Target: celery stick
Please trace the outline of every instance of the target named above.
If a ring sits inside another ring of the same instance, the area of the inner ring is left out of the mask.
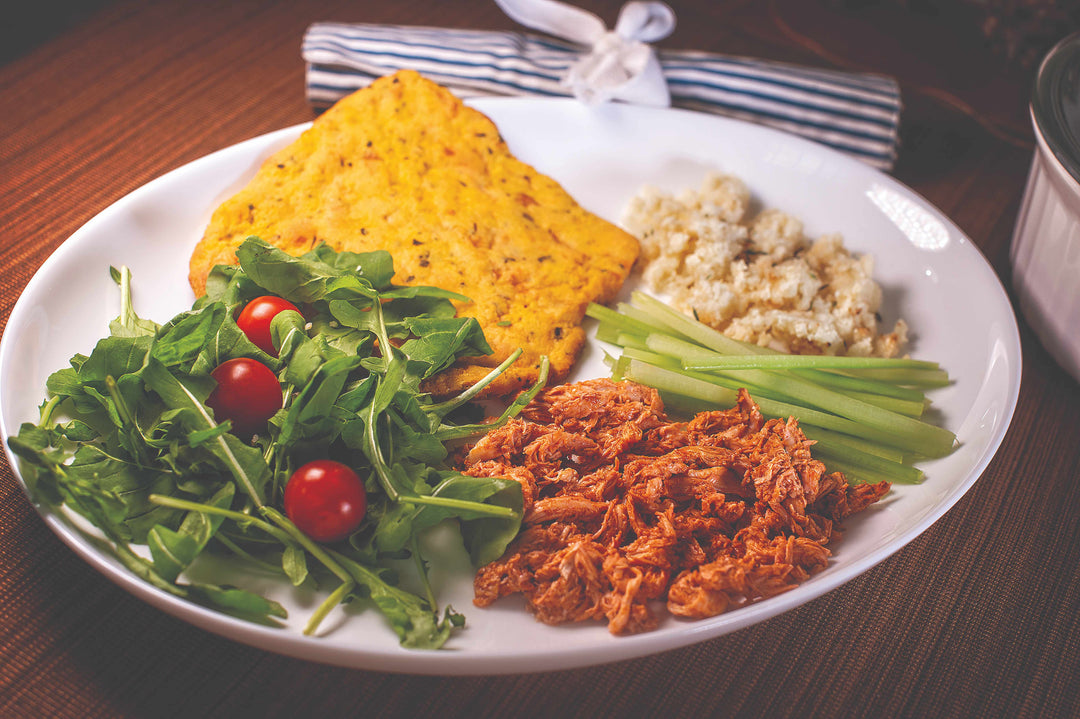
[[[795,405],[799,404],[795,398],[776,390],[772,384],[759,382],[752,378],[740,376],[738,372],[700,372],[683,369],[680,360],[672,354],[664,352],[654,352],[627,347],[623,349],[625,355],[702,381],[735,390],[746,388],[756,399],[771,399]],[[677,343],[682,341],[663,335],[652,334],[650,338],[654,338],[653,343],[668,349],[675,346],[668,343]],[[688,348],[695,348],[695,345],[687,345]],[[649,338],[645,345],[649,346]],[[709,352],[703,348],[698,349]]]
[[[646,336],[647,345],[657,352],[676,358],[683,367],[690,362],[702,362],[720,356],[715,350],[670,335],[653,332]]]
[[[611,371],[611,380],[618,382],[626,379],[625,375],[626,369],[629,365],[630,359],[625,356],[621,356],[617,358],[612,357],[609,355],[613,361],[608,365]]]
[[[651,327],[653,331],[663,332],[669,334],[673,333],[684,336],[664,322],[659,320],[651,314],[632,305],[624,302],[621,302],[616,305],[616,311],[622,315],[643,324]]]
[[[636,290],[632,295],[632,300],[646,315],[675,332],[723,355],[759,355],[784,354],[771,349],[757,346],[735,340],[685,314],[642,292]],[[916,370],[882,368],[862,370],[858,376],[900,384],[909,384],[928,388],[946,386],[949,381],[947,372],[939,368]]]
[[[676,345],[662,339],[663,335],[652,335],[658,338],[653,341],[658,351],[664,351],[675,356],[680,352],[684,355],[681,364],[684,369],[703,371],[711,373],[726,373],[728,377],[740,378],[749,384],[751,377],[737,373],[741,368],[752,369],[757,368],[781,372],[787,370],[787,365],[813,367],[813,362],[788,362],[792,360],[817,360],[820,356],[779,355],[751,356],[706,355],[686,346],[676,349]],[[838,382],[820,381],[825,373],[818,372],[814,374],[798,374],[794,376],[844,394],[860,401],[894,412],[916,418],[921,417],[926,408],[925,397],[919,390],[906,390],[901,398],[892,395],[901,393],[883,393],[875,390],[884,383],[837,376]],[[762,386],[763,377],[758,376],[758,386]],[[830,358],[853,360],[870,358]],[[852,380],[850,384],[844,385],[844,380]],[[896,360],[896,362],[909,362],[909,360]]]
[[[671,357],[651,351],[647,349],[641,349],[633,347],[623,347],[623,356],[632,360],[636,360],[648,363],[674,372],[686,374],[681,368],[677,360]]]
[[[632,294],[632,301],[650,316],[676,332],[689,338],[708,348],[725,355],[763,355],[775,352],[756,347],[732,339],[656,299],[639,291]],[[946,386],[949,381],[947,372],[942,369],[909,370],[905,369],[884,369],[861,370],[860,376],[901,384],[928,388]]]
[[[938,388],[947,386],[950,382],[947,372],[942,369],[899,369],[883,368],[862,370],[856,376],[888,382],[900,385],[923,388]]]
[[[716,384],[710,376],[693,375],[674,366],[670,367],[654,364],[636,357],[625,357],[629,359],[622,377],[655,387],[662,391],[670,391],[711,402],[719,390],[725,390],[720,396],[737,398],[737,389]],[[872,441],[876,439],[891,445],[891,435],[878,432],[845,418],[782,401],[770,399],[760,396],[753,396],[764,416],[785,418],[793,415],[801,422],[847,434],[866,436]]]
[[[595,314],[618,317],[626,331],[614,337],[630,361],[622,366],[624,377],[657,387],[661,391],[703,401],[718,392],[717,387],[729,391],[746,387],[766,416],[782,417],[793,416],[808,427],[827,429],[884,446],[891,462],[901,452],[926,458],[944,456],[954,449],[955,434],[920,419],[927,402],[921,389],[948,383],[948,374],[933,362],[871,358],[797,357],[736,341],[647,295],[635,291],[632,305],[620,305],[622,313],[606,309]],[[661,327],[661,331],[648,331],[643,346],[639,334],[650,327]],[[712,367],[707,372],[683,367]],[[914,387],[899,387],[893,382],[908,383]]]
[[[701,370],[724,369],[778,369],[809,368],[872,369],[880,368],[901,369],[939,369],[938,363],[909,359],[823,355],[766,354],[760,355],[717,355],[711,357],[689,358],[683,362],[685,368]]]
[[[625,348],[630,348],[642,350],[646,350],[647,347],[644,336],[629,334],[625,332],[620,332],[616,337],[613,343]]]
[[[925,479],[925,473],[920,469],[906,465],[893,465],[877,467],[850,460],[846,454],[829,455],[826,450],[820,452],[818,459],[824,463],[829,471],[841,471],[850,483],[887,481],[894,484],[921,484]],[[891,472],[894,467],[906,467],[907,471],[897,473]]]
[[[605,306],[595,303],[590,303],[586,309],[586,315],[601,322],[617,327],[622,330],[635,334],[646,335],[656,329],[652,324],[643,323],[621,314]]]
[[[849,450],[864,455],[872,455],[898,465],[910,465],[910,456],[897,449],[838,432],[802,424],[800,428],[806,437],[815,442],[815,446],[829,446],[835,449],[835,456],[841,456]],[[685,416],[691,416],[703,411],[709,411],[726,408],[704,399],[675,393],[669,390],[662,390],[661,395],[667,410]],[[900,469],[896,475],[915,477],[908,469]]]
[[[681,364],[684,369],[710,372],[727,371],[729,377],[739,377],[730,371],[742,368],[771,368],[784,369],[788,360],[801,359],[817,359],[821,356],[776,355],[760,356],[718,356],[707,357],[685,347],[680,351],[693,356],[683,358]],[[921,417],[925,409],[925,403],[920,392],[918,400],[904,399],[859,391],[841,390],[847,396],[890,411],[916,418]],[[663,340],[660,335],[649,335],[658,339],[652,340],[658,351],[667,350],[674,354],[675,346]],[[802,377],[816,383],[817,378]],[[868,358],[831,358],[835,359],[870,359]],[[799,363],[810,367],[813,363]],[[895,360],[899,362],[909,362],[909,360]],[[880,360],[888,362],[892,360]]]
[[[613,344],[618,344],[618,336],[624,332],[622,329],[615,325],[605,322],[600,322],[597,326],[595,336],[597,340]]]
[[[714,406],[726,408],[734,405],[737,401],[737,391],[691,378],[677,371],[667,369],[636,359],[630,359],[623,373],[623,378],[656,388],[662,392],[670,392],[713,404]]]
[[[730,338],[700,322],[639,291],[634,291],[632,295],[632,301],[656,321],[680,334],[692,339],[708,348],[724,354],[744,355],[757,353],[754,348]]]
[[[817,442],[825,442],[837,447],[849,447],[865,453],[872,454],[897,463],[910,464],[910,456],[900,450],[865,440],[861,438],[809,425],[800,426],[808,438]]]
[[[796,369],[790,371],[795,375],[824,386],[841,391],[852,391],[893,397],[909,401],[921,402],[925,401],[925,393],[915,388],[903,387],[879,380],[862,377],[856,377],[829,370],[808,370]]]
[[[796,379],[780,376],[776,378],[779,385],[777,389],[811,405],[847,418],[851,420],[893,435],[893,445],[932,456],[944,456],[953,450],[955,435],[947,430],[911,417],[886,410],[846,395]]]
[[[892,483],[907,483],[897,481],[894,477],[871,468],[859,466],[836,458],[831,458],[827,460],[821,460],[826,466],[827,471],[833,472],[838,471],[842,473],[849,484],[874,483],[885,481]]]
[[[926,401],[920,401],[916,402],[875,394],[851,391],[846,391],[846,395],[853,398],[879,407],[894,412],[914,418],[921,418],[926,408]]]
[[[839,461],[857,471],[872,471],[894,482],[909,484],[920,483],[924,478],[924,473],[918,468],[861,451],[850,447],[835,445],[827,441],[820,441],[811,448],[811,454],[829,467],[831,461]]]
[[[664,403],[665,409],[669,414],[685,417],[692,417],[701,412],[718,410],[727,408],[716,403],[696,397],[691,397],[666,390],[658,390]]]
[[[824,463],[828,471],[841,471],[849,478],[861,481],[888,481],[896,483],[918,483],[924,479],[923,471],[905,464],[902,452],[847,435],[807,426],[800,426],[806,437],[816,442],[811,449],[812,455]],[[690,417],[700,412],[726,408],[708,400],[663,390],[661,396],[668,411]]]

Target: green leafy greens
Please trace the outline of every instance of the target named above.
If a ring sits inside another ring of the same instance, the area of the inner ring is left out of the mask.
[[[393,285],[393,260],[386,252],[336,252],[324,245],[296,258],[252,236],[238,248],[239,266],[219,266],[209,274],[206,295],[162,326],[138,316],[132,304],[130,271],[111,269],[121,295],[121,312],[89,355],[78,355],[49,378],[38,423],[25,423],[8,443],[21,460],[22,473],[36,501],[82,515],[103,533],[120,563],[165,592],[253,621],[278,626],[286,611],[279,604],[237,587],[184,581],[184,573],[204,551],[223,552],[279,573],[296,586],[312,582],[332,589],[304,629],[312,634],[329,611],[342,602],[366,600],[383,613],[404,647],[439,648],[465,619],[448,606],[441,615],[416,541],[422,532],[448,520],[458,523],[465,546],[477,566],[499,557],[521,526],[521,486],[509,479],[469,477],[448,468],[449,442],[481,434],[515,416],[546,382],[546,361],[537,384],[507,407],[495,423],[458,423],[459,411],[516,358],[516,354],[458,397],[437,402],[422,391],[422,382],[462,357],[491,353],[477,320],[456,316],[451,300],[466,298],[437,288]],[[369,508],[362,526],[346,541],[324,547],[304,535],[278,509],[288,477],[305,462],[324,457],[344,462],[365,478]],[[215,386],[210,371],[235,356],[257,359],[279,375],[284,401],[265,432],[248,443],[231,433],[228,421],[218,423],[205,401]],[[244,304],[263,294],[279,295],[305,310],[281,312],[271,326],[279,357],[266,355],[239,330],[233,317]],[[400,589],[390,562],[412,556],[425,596]],[[132,550],[133,545],[147,545],[149,559]]]

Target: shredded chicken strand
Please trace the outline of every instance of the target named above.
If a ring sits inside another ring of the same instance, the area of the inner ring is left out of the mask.
[[[605,620],[611,634],[641,633],[658,627],[660,605],[675,616],[696,619],[714,616],[735,607],[786,592],[827,566],[839,521],[870,506],[890,490],[889,483],[849,485],[841,473],[831,473],[809,453],[811,444],[793,420],[765,419],[748,393],[741,389],[736,405],[728,410],[703,412],[686,422],[669,421],[657,391],[636,383],[597,379],[557,386],[542,392],[517,418],[480,439],[463,458],[461,470],[473,476],[508,477],[521,483],[524,499],[523,529],[501,558],[478,570],[474,583],[474,603],[482,608],[507,595],[522,594],[529,611],[544,624]]]

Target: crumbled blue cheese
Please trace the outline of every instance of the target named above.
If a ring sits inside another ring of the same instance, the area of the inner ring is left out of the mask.
[[[800,220],[774,208],[752,214],[750,190],[738,177],[711,172],[700,188],[671,195],[646,186],[628,205],[621,224],[640,239],[642,249],[638,268],[648,289],[668,297],[673,305],[734,338],[789,352],[891,357],[899,354],[907,340],[907,324],[900,319],[889,332],[882,332],[878,322],[883,292],[873,278],[873,257],[848,253],[838,234],[807,238]]]

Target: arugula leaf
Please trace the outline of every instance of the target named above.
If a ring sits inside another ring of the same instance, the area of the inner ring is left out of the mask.
[[[402,646],[423,649],[436,649],[444,644],[453,628],[464,623],[449,608],[442,621],[424,599],[388,584],[376,573],[343,555],[334,554],[336,558],[365,592],[357,592],[358,596],[369,598],[376,604],[400,639]]]
[[[311,303],[325,298],[333,290],[350,291],[363,296],[374,297],[376,292],[370,281],[355,273],[348,273],[312,257],[298,258],[256,238],[248,237],[237,249],[236,254],[242,268],[255,283],[272,293],[296,303]]]
[[[450,366],[458,357],[488,355],[492,351],[485,338],[478,322],[473,317],[458,319],[409,319],[405,323],[414,337],[403,344],[400,351],[412,361],[421,363],[423,368],[420,372],[421,379],[426,379]]]
[[[106,337],[99,341],[78,372],[78,381],[99,391],[103,389],[107,377],[117,377],[139,371],[144,363],[153,341],[152,337],[145,335],[132,337]]]
[[[176,531],[158,524],[149,531],[147,542],[158,574],[169,581],[175,582],[176,578],[188,567],[205,547],[222,523],[223,519],[220,515],[212,515],[197,511],[189,511]],[[231,504],[235,492],[233,484],[224,484],[208,502],[210,506],[228,508]],[[154,506],[165,509],[159,505]]]
[[[132,300],[131,281],[131,273],[129,268],[125,267],[118,269],[110,266],[110,274],[113,279],[120,287],[121,305],[120,315],[109,324],[110,332],[113,336],[122,336],[131,337],[143,335],[154,336],[158,330],[158,325],[152,321],[143,319],[135,313]]]
[[[341,356],[330,360],[319,366],[305,383],[290,406],[280,424],[280,430],[277,442],[282,449],[287,450],[300,441],[322,437],[328,440],[335,426],[333,407],[349,379],[350,373],[359,367],[360,357]]]
[[[153,357],[149,357],[142,373],[144,380],[165,402],[172,409],[179,410],[178,417],[187,428],[193,431],[214,430],[217,426],[210,409],[202,402],[208,394],[205,378],[186,377],[184,381],[175,376]],[[271,474],[262,453],[258,449],[245,444],[232,434],[219,434],[205,445],[220,460],[236,480],[240,488],[260,507],[264,502],[263,490]]]
[[[294,586],[299,586],[308,578],[308,570],[306,558],[306,554],[302,548],[297,545],[291,544],[285,546],[282,558],[282,563],[283,569]]]
[[[167,368],[179,367],[188,368],[208,346],[214,347],[214,341],[226,316],[226,307],[219,303],[214,303],[200,309],[180,314],[164,326],[158,334],[152,350],[153,356]],[[217,364],[210,364],[211,368]]]
[[[270,626],[282,626],[273,620],[287,618],[288,614],[284,607],[277,602],[269,600],[258,594],[231,586],[220,586],[202,583],[188,585],[188,597],[206,606],[220,610],[235,617]]]
[[[518,533],[522,519],[523,501],[520,484],[513,480],[497,478],[477,478],[454,472],[438,472],[442,479],[433,492],[437,496],[450,496],[510,508],[514,513],[513,517],[495,517],[463,511],[455,515],[461,520],[461,531],[466,548],[474,565],[479,567],[496,560],[505,552],[507,546]],[[439,519],[436,507],[426,506],[414,522],[421,528],[429,523],[433,526]]]
[[[148,468],[123,457],[110,455],[104,447],[93,445],[83,445],[75,452],[72,462],[65,467],[65,479],[70,482],[81,482],[85,488],[93,487],[95,492],[101,492],[110,506],[116,501],[123,510],[123,516],[114,524],[113,533],[128,541],[145,544],[147,534],[153,526],[162,523],[173,523],[175,512],[150,504],[147,498],[153,493],[168,493],[175,488],[175,475],[166,469]]]
[[[393,262],[390,253],[382,250],[359,253],[347,251],[335,251],[324,243],[320,243],[317,247],[302,256],[306,260],[313,260],[347,272],[356,272],[370,282],[374,288],[381,291],[389,287],[394,273]]]
[[[57,370],[48,377],[46,386],[47,390],[51,395],[58,396],[76,396],[82,393],[82,382],[79,376],[79,371],[72,367]]]

